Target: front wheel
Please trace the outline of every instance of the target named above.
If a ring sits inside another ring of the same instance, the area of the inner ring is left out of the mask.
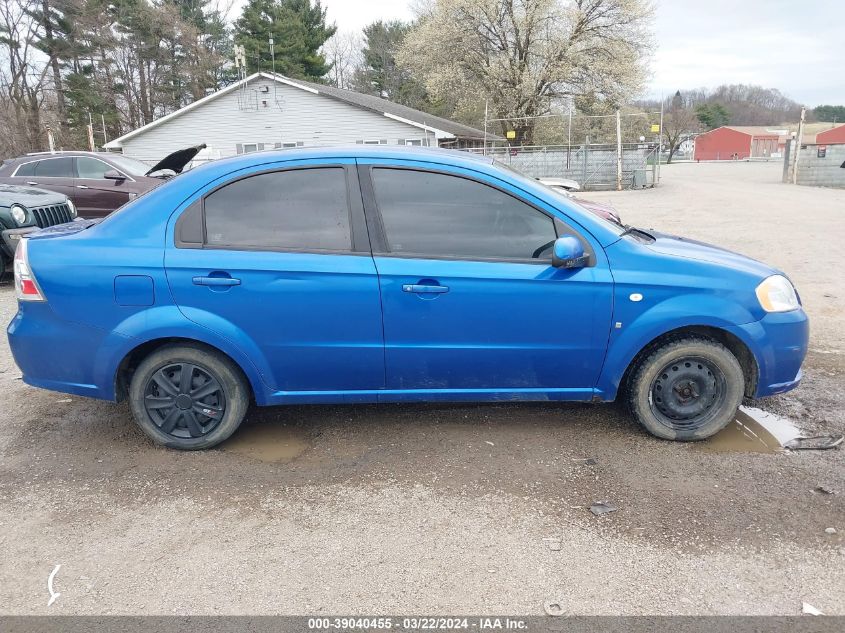
[[[703,440],[723,429],[734,417],[743,397],[745,386],[743,370],[736,358],[726,347],[712,340],[694,337],[685,337],[667,343],[655,349],[642,360],[636,368],[629,384],[628,395],[629,407],[636,418],[649,432],[660,438],[681,441]]]
[[[197,450],[209,448],[225,440],[237,429],[244,417],[249,403],[248,385],[240,369],[229,359],[221,354],[198,346],[184,345],[167,345],[155,351],[141,362],[132,377],[129,390],[129,401],[135,420],[144,432],[155,442],[175,449],[186,450]]]

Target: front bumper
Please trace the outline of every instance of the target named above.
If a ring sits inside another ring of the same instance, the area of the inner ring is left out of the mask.
[[[22,228],[3,230],[0,234],[0,250],[9,258],[13,258],[18,243],[25,235],[41,229],[36,226]]]
[[[782,313],[769,313],[762,320],[727,329],[746,343],[757,361],[758,378],[754,397],[765,397],[788,391],[798,386],[802,377],[801,366],[808,350],[809,338],[809,320],[802,308],[794,311]]]

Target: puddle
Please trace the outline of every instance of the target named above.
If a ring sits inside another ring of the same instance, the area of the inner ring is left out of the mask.
[[[232,437],[221,445],[222,450],[244,456],[264,462],[275,463],[286,463],[292,461],[306,451],[309,447],[307,435],[302,429],[277,423],[263,423],[241,426]]]
[[[695,444],[696,448],[710,452],[741,452],[774,453],[781,452],[785,443],[799,436],[801,432],[788,419],[751,407],[742,406],[738,411],[735,420],[724,429],[708,440]]]

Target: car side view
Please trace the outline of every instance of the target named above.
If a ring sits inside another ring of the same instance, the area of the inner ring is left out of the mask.
[[[165,180],[182,171],[206,145],[202,144],[173,152],[151,166],[139,160],[118,154],[103,152],[70,151],[40,152],[6,160],[0,166],[0,183],[40,188],[55,192],[72,200],[82,218],[103,218],[130,200],[158,186]]]
[[[725,427],[743,399],[776,394],[797,387],[808,342],[808,321],[791,282],[780,272],[752,259],[698,242],[611,223],[486,157],[441,149],[354,146],[254,153],[208,163],[175,177],[100,222],[82,221],[41,230],[20,243],[14,265],[19,309],[8,328],[9,344],[26,383],[37,387],[113,401],[128,400],[137,423],[156,442],[178,449],[204,449],[222,442],[238,428],[250,405],[432,401],[611,401],[624,396],[637,420],[651,433],[666,440],[703,440]]]

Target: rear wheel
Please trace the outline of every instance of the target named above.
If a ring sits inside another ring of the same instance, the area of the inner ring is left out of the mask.
[[[225,440],[237,429],[244,417],[249,403],[248,385],[239,368],[229,359],[221,354],[198,346],[182,345],[167,345],[155,351],[142,361],[132,376],[129,391],[129,402],[136,421],[143,431],[157,443],[180,450],[197,450],[209,448]]]
[[[660,438],[684,441],[692,441],[706,439],[724,428],[734,417],[744,394],[744,373],[738,361],[727,348],[715,341],[694,337],[685,337],[667,343],[651,351],[638,365],[629,384],[628,404],[635,417],[649,432]]]

